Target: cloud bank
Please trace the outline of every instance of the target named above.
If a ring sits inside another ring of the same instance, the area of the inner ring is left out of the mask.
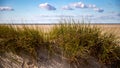
[[[15,10],[11,7],[5,6],[0,6],[0,11],[12,11]]]
[[[55,10],[57,9],[53,6],[47,3],[42,3],[44,4],[40,4],[39,7],[43,9],[50,10]]]
[[[100,13],[104,12],[104,9],[98,7],[94,4],[87,4],[80,2],[77,2],[73,3],[66,5],[62,7],[62,10],[74,10],[75,8],[78,9],[85,9],[86,8],[87,9],[88,8],[93,10],[97,12],[101,12]],[[43,9],[50,10],[56,10],[56,8],[50,4],[46,3],[41,3],[43,4],[39,4],[39,7]]]

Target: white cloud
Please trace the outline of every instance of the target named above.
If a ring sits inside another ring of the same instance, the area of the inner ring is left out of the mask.
[[[44,9],[51,10],[55,10],[57,9],[53,6],[47,3],[42,3],[44,4],[40,4],[39,7]]]
[[[75,2],[77,3],[73,3],[69,5],[75,8],[90,8],[98,12],[104,12],[104,10],[100,8],[96,7],[96,5],[94,4],[85,4],[81,2]]]
[[[88,8],[88,6],[84,4],[80,4],[82,5],[79,7],[84,8]]]
[[[0,11],[12,11],[15,10],[11,7],[5,6],[0,6]]]
[[[97,11],[98,12],[103,12],[105,11],[101,8],[94,8],[93,10]]]
[[[74,7],[78,7],[83,3],[81,2],[75,2],[77,3],[73,3],[70,5]]]
[[[96,8],[96,5],[92,4],[89,4],[88,7],[91,8]]]
[[[65,10],[75,10],[69,6],[63,6],[62,9]]]
[[[70,5],[76,8],[96,8],[96,5],[92,4],[88,4],[88,5],[81,2],[77,2]]]
[[[71,6],[75,7],[76,8],[88,8],[88,6],[81,2],[79,2],[71,4]]]

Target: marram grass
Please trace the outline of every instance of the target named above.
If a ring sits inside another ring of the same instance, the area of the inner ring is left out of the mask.
[[[29,27],[23,26],[23,28],[18,28],[20,27],[15,28],[11,25],[0,25],[0,52],[4,52],[8,51],[8,52],[12,51],[14,53],[18,54],[23,51],[27,52],[29,54],[35,57],[36,55],[36,48],[41,45],[42,45],[44,41],[42,35],[41,35],[42,33],[37,30],[28,28]]]
[[[51,32],[44,33],[41,29],[37,29],[26,27],[25,24],[22,28],[16,27],[16,28],[11,25],[0,25],[0,53],[8,52],[12,52],[16,54],[27,52],[27,54],[33,57],[35,57],[37,58],[38,49],[45,46],[49,53],[49,54],[54,55],[56,54],[61,56],[61,57],[65,58],[71,63],[79,63],[79,59],[85,57],[89,57],[91,56],[97,59],[98,62],[108,65],[108,64],[115,65],[118,67],[120,67],[120,65],[118,64],[120,60],[120,47],[118,43],[116,43],[116,39],[117,40],[115,35],[108,33],[102,33],[102,31],[98,28],[94,26],[84,24],[80,24],[70,23],[68,24],[63,22],[63,24],[57,25],[54,26],[50,31]]]

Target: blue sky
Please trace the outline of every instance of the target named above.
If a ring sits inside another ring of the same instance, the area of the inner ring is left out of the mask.
[[[63,17],[63,18],[72,17],[75,19],[79,19],[80,20],[84,18],[85,19],[88,21],[91,21],[91,23],[120,23],[120,0],[0,0],[0,23],[20,23],[24,21],[26,23],[51,23],[56,22]]]

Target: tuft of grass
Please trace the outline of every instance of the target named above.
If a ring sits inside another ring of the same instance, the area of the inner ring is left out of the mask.
[[[90,46],[94,46],[93,45],[97,39],[101,32],[95,27],[91,27],[88,25],[82,24],[84,25],[77,24],[79,25],[73,24],[62,24],[58,26],[56,26],[54,27],[50,34],[51,34],[51,38],[57,46],[58,47],[62,50],[62,53],[63,57],[70,58],[68,59],[72,60],[76,59],[76,57],[80,56],[78,57],[84,56],[89,53],[88,50]]]
[[[32,57],[36,57],[37,53],[36,55],[37,51],[36,53],[38,47],[43,45],[44,43],[44,41],[42,35],[43,33],[37,30],[28,28],[29,27],[23,26],[23,28],[18,28],[20,27],[15,28],[14,26],[8,25],[0,25],[0,52],[7,52],[5,51],[9,52],[12,51],[13,53],[20,54],[21,52],[25,52],[29,55],[34,56]]]
[[[120,54],[118,52],[120,49],[120,48],[117,47],[120,47],[116,42],[116,40],[117,40],[115,35],[108,33],[102,33],[102,31],[98,27],[90,25],[91,24],[77,24],[73,22],[72,24],[71,22],[67,24],[65,20],[65,24],[61,24],[54,27],[53,28],[51,32],[50,31],[50,35],[51,39],[58,49],[54,49],[54,51],[56,54],[60,54],[61,56],[66,58],[71,62],[79,63],[80,62],[79,59],[84,57],[88,57],[91,56],[95,58],[101,63],[105,64],[106,65],[116,65],[117,67],[119,66],[118,61],[120,61]],[[56,50],[60,49],[59,50],[59,51]]]
[[[0,25],[0,52],[10,51],[10,50],[14,49],[15,43],[16,43],[16,39],[18,34],[18,32],[16,32],[16,31],[12,26],[4,25]],[[12,45],[12,46],[11,47],[11,45]]]

